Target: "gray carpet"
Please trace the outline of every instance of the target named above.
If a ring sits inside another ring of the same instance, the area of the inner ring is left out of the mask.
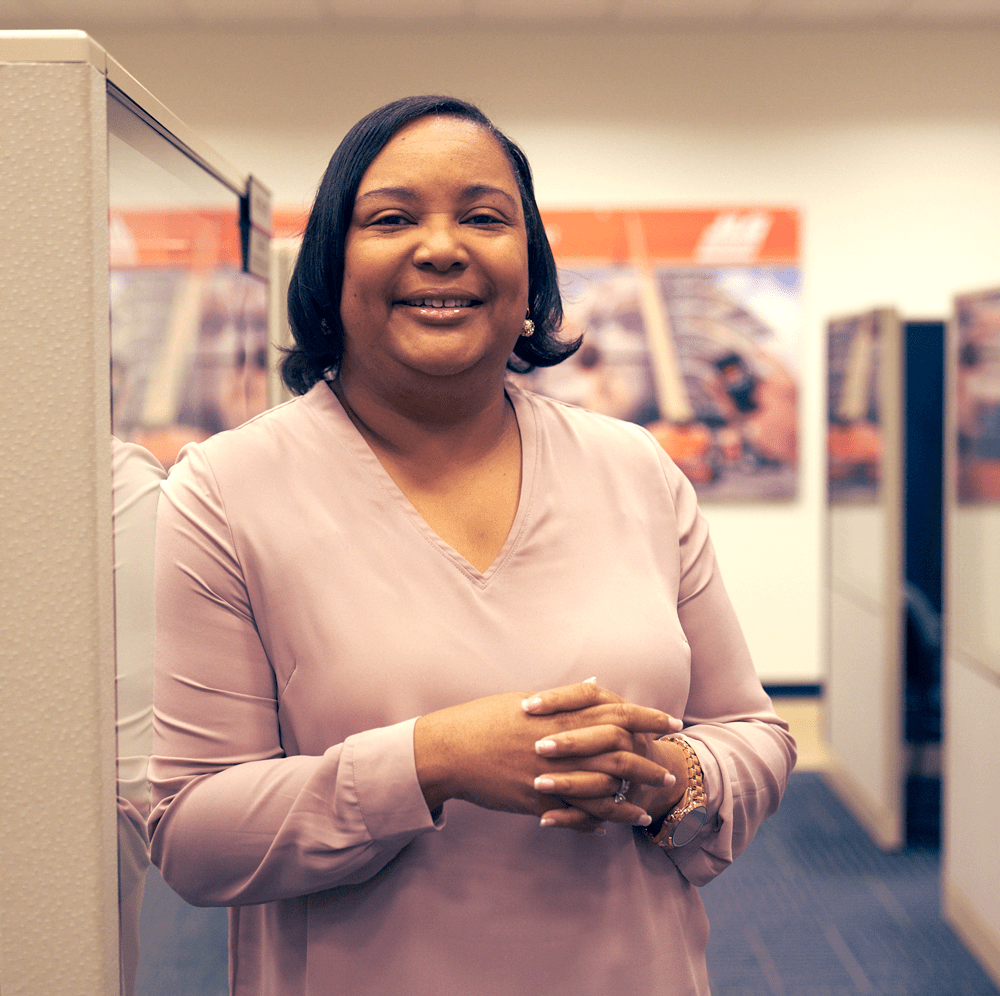
[[[976,996],[1000,996],[999,992],[940,916],[939,856],[936,850],[913,848],[889,855],[876,848],[817,773],[794,773],[779,813],[762,827],[750,848],[720,877],[701,891],[713,930],[707,955],[714,996]]]

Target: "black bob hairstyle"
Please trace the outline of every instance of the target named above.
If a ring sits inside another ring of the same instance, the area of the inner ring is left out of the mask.
[[[368,167],[396,133],[412,121],[429,116],[451,117],[475,122],[499,143],[510,163],[519,188],[526,225],[528,255],[529,313],[536,327],[533,336],[519,338],[507,368],[524,373],[536,366],[553,366],[577,351],[580,339],[568,343],[557,338],[563,316],[556,267],[535,199],[529,163],[520,148],[500,131],[475,105],[447,96],[415,96],[394,101],[364,116],[347,134],[334,153],[321,182],[306,227],[288,291],[288,314],[295,341],[282,362],[282,378],[292,393],[303,394],[340,362],[343,348],[343,331],[340,316],[345,250],[357,189]]]

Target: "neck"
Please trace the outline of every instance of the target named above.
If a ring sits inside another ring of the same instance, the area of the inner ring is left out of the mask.
[[[434,383],[387,391],[368,385],[342,369],[331,385],[352,421],[370,444],[380,450],[403,456],[426,454],[429,449],[442,448],[454,457],[464,450],[474,451],[492,448],[515,424],[512,408],[505,395],[502,378],[491,390],[484,390],[481,385],[442,383],[453,378],[436,378]]]

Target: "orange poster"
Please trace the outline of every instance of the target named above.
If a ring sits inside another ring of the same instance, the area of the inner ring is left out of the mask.
[[[267,284],[242,271],[241,236],[237,212],[209,208],[192,210],[112,210],[109,222],[113,433],[121,439],[141,443],[169,468],[184,444],[237,425],[267,406]]]
[[[539,369],[521,378],[534,390],[648,427],[704,496],[722,499],[772,499],[793,497],[796,491],[799,310],[799,225],[797,212],[788,209],[743,207],[718,209],[579,211],[542,212],[560,274],[567,335],[585,337],[580,352],[556,367]]]

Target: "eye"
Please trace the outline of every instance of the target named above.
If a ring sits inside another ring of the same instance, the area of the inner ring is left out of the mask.
[[[408,217],[401,213],[391,211],[378,215],[369,222],[372,225],[383,227],[400,227],[414,223]]]
[[[494,213],[481,210],[475,210],[463,219],[463,223],[475,225],[498,225],[504,223],[503,219],[499,217]]]

